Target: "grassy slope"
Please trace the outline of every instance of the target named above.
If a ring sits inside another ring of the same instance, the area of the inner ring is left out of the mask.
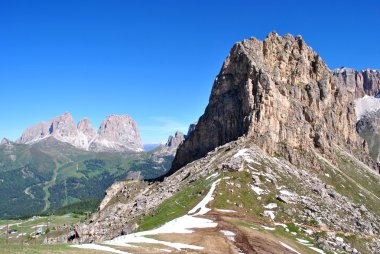
[[[147,216],[143,217],[141,221],[138,222],[139,226],[139,231],[143,231],[152,229],[162,225],[167,222],[184,215],[190,210],[198,203],[202,200],[202,198],[206,195],[211,184],[211,180],[200,179],[191,186],[177,193],[170,198],[165,201],[159,206],[155,210],[155,212]]]
[[[220,177],[229,176],[230,180],[223,180],[218,184],[214,194],[214,200],[208,205],[212,208],[236,210],[241,217],[232,221],[232,224],[272,236],[285,242],[291,242],[305,253],[316,253],[295,240],[300,238],[314,242],[306,233],[292,223],[292,221],[300,221],[297,214],[288,213],[292,208],[303,209],[297,205],[282,203],[276,199],[276,191],[274,185],[265,181],[264,176],[259,176],[264,187],[270,191],[267,195],[258,196],[251,188],[252,180],[251,172],[226,172]],[[337,147],[338,163],[338,168],[321,159],[321,163],[325,164],[325,172],[318,172],[313,169],[307,169],[311,174],[315,174],[326,183],[334,187],[336,191],[345,196],[357,204],[363,204],[374,213],[380,215],[380,191],[379,176],[374,173],[348,154]],[[185,214],[203,197],[195,194],[203,189],[203,196],[209,188],[212,179],[206,181],[202,179],[185,188],[158,206],[154,213],[145,217],[138,223],[140,226],[139,230],[148,230],[159,226],[168,221]],[[285,172],[275,171],[280,176],[278,186],[285,185],[287,190],[294,191],[301,194],[308,191],[299,181]],[[259,225],[273,226],[273,222],[267,217],[262,216],[264,210],[263,206],[269,203],[276,203],[276,221],[288,224],[288,231],[281,227],[277,227],[274,231],[265,230]],[[352,235],[343,235],[337,234],[363,253],[367,253],[364,245],[367,239],[360,239]],[[305,226],[316,231],[314,238],[320,234],[326,234],[323,230],[319,231],[315,221],[308,221]],[[263,172],[266,167],[275,168],[269,163],[263,163],[260,165],[256,165],[254,170]],[[297,231],[297,236],[290,233],[292,231]]]

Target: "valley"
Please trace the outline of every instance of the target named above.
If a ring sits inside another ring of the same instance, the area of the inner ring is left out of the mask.
[[[148,179],[160,176],[168,169],[173,158],[171,154],[156,155],[154,151],[143,153],[111,153],[107,152],[97,153],[83,151],[64,143],[51,139],[47,139],[42,143],[38,143],[33,145],[11,144],[0,146],[0,155],[3,159],[0,168],[2,175],[2,184],[0,184],[0,191],[4,197],[0,203],[1,218],[15,218],[35,215],[39,213],[50,213],[61,207],[75,203],[96,199],[99,204],[105,190],[115,181],[126,179],[134,172],[140,172],[142,178]],[[87,207],[92,211],[96,210],[97,204],[93,207]],[[14,161],[10,159],[13,155],[16,159]],[[20,176],[23,181],[19,181]]]

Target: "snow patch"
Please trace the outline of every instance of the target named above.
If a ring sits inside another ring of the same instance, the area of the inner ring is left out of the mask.
[[[249,153],[249,149],[242,149],[240,150],[233,156],[234,158],[241,157],[246,161],[249,163],[253,163],[259,165],[260,165],[262,164],[256,161],[251,158],[251,154]]]
[[[236,234],[234,232],[225,230],[220,230],[220,232],[224,234],[227,238],[227,239],[231,241],[235,241],[235,238]]]
[[[301,243],[306,243],[306,244],[310,242],[308,241],[300,238],[296,238],[297,241]]]
[[[265,218],[266,217],[270,217],[272,221],[273,220],[275,219],[275,217],[274,212],[270,210],[265,210],[263,214]]]
[[[357,120],[360,120],[364,115],[377,110],[380,109],[380,99],[372,96],[365,95],[364,97],[356,99],[355,102],[355,109],[357,117]]]
[[[277,208],[277,204],[275,203],[270,203],[266,205],[263,207],[267,209],[272,209]]]
[[[216,211],[228,213],[234,213],[237,211],[225,209],[215,209]]]
[[[284,189],[280,190],[280,193],[287,196],[295,196],[297,195],[287,190],[282,190]]]
[[[309,248],[317,252],[317,253],[324,254],[326,253],[322,250],[315,247],[310,247],[309,245]]]
[[[259,187],[252,185],[251,184],[251,189],[258,195],[267,194],[268,192],[266,190],[262,189]]]
[[[287,227],[287,225],[282,223],[274,223],[275,226],[280,226],[284,228],[285,230]]]
[[[106,246],[99,245],[95,244],[82,244],[80,245],[74,245],[70,246],[73,247],[83,249],[88,249],[104,251],[109,252],[121,254],[131,254],[128,252],[117,250],[113,248]]]
[[[298,254],[302,254],[301,253],[297,251],[288,245],[280,241],[279,242],[281,245],[289,250],[290,250]]]
[[[266,230],[274,231],[275,229],[276,228],[269,227],[262,225],[261,226],[262,228]]]
[[[199,203],[192,209],[187,213],[189,214],[193,214],[193,216],[199,215],[203,215],[210,211],[212,209],[206,208],[206,204],[208,204],[213,199],[212,195],[216,187],[216,185],[223,179],[219,179],[213,183],[209,191],[203,200]]]
[[[219,173],[217,172],[207,177],[206,180],[207,180],[214,177],[218,176]]]

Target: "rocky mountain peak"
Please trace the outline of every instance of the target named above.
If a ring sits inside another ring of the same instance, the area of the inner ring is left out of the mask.
[[[126,149],[131,149],[137,151],[143,151],[143,145],[138,130],[137,124],[130,116],[126,115],[110,115],[102,122],[98,131],[98,137],[96,141],[92,144],[91,144],[90,148],[96,151],[99,150],[99,146],[103,150],[104,148],[108,148],[112,150],[120,151],[124,151]]]
[[[197,124],[197,122],[195,122],[191,124],[190,123],[187,134],[185,138],[187,139],[190,135],[195,129]]]
[[[91,138],[89,139],[93,139],[96,135],[96,131],[92,124],[91,123],[89,119],[85,118],[78,122],[77,127],[78,131],[83,133],[86,136]]]
[[[87,150],[100,151],[116,151],[120,152],[129,151],[140,151],[142,148],[142,144],[136,124],[133,119],[126,115],[120,116],[112,115],[107,117],[102,123],[97,133],[90,121],[86,118],[82,120],[76,125],[71,114],[67,112],[60,116],[53,118],[48,123],[42,122],[37,124],[25,130],[21,137],[16,141],[17,143],[32,144],[49,137],[52,137],[59,141],[69,143],[75,147]]]
[[[177,131],[174,136],[169,136],[167,143],[165,145],[166,147],[175,149],[176,150],[181,143],[185,140],[185,136],[182,132],[178,131]]]
[[[199,120],[196,128],[190,136],[178,149],[170,174],[190,162],[203,156],[208,152],[219,146],[244,136],[254,141],[269,154],[280,154],[294,164],[315,165],[317,161],[300,155],[300,150],[309,153],[311,158],[314,149],[334,157],[333,144],[345,147],[350,150],[354,147],[361,146],[362,142],[355,130],[356,117],[353,103],[355,96],[344,84],[340,77],[334,76],[320,56],[305,43],[301,36],[295,37],[289,34],[280,37],[277,33],[270,33],[264,41],[252,38],[236,43],[231,50],[214,82],[209,102],[203,115]],[[363,159],[369,163],[368,155],[362,154]]]
[[[62,115],[52,119],[50,123],[49,130],[49,134],[50,134],[57,137],[64,138],[70,137],[74,135],[76,135],[77,129],[76,125],[71,114],[67,112]]]
[[[3,138],[0,143],[0,145],[11,145],[13,142],[6,138]]]

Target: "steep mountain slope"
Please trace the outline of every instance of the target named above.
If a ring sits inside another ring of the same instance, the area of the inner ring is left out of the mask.
[[[143,151],[143,147],[136,122],[132,118],[127,115],[112,115],[107,117],[101,124],[97,133],[88,119],[83,119],[76,125],[70,113],[63,113],[65,114],[52,119],[48,122],[42,122],[25,130],[21,137],[15,142],[22,144],[33,144],[52,136],[59,141],[68,143],[80,149],[101,152],[106,151],[104,152],[114,151],[118,152],[133,151]]]
[[[332,251],[347,251],[356,249],[362,253],[376,253],[380,247],[380,196],[380,179],[378,175],[340,147],[336,147],[338,166],[332,164],[317,151],[314,155],[325,168],[324,171],[309,167],[296,167],[283,158],[270,156],[245,137],[218,148],[203,158],[195,161],[180,169],[163,181],[150,184],[145,182],[133,181],[120,182],[113,192],[108,195],[99,212],[93,214],[90,223],[80,226],[82,240],[90,241],[108,239],[134,231],[149,230],[186,214],[205,196],[213,182],[220,180],[207,205],[212,211],[196,218],[204,218],[218,223],[205,231],[197,228],[197,224],[190,224],[188,228],[196,228],[187,233],[178,231],[175,235],[165,232],[152,234],[154,239],[205,247],[199,253],[236,253],[234,249],[244,253],[276,253],[280,250],[286,253],[293,253],[282,246],[280,242],[284,243],[301,253],[314,253],[310,247]],[[217,242],[224,241],[232,250],[220,249],[207,243],[208,237]],[[120,238],[112,248],[123,249],[123,244],[134,244],[130,238]],[[235,241],[228,241],[222,230],[234,232]],[[130,253],[145,253],[143,248],[127,248]],[[144,245],[145,247],[168,248],[162,241],[160,245]],[[306,245],[296,239],[306,240],[310,245]],[[162,253],[158,251],[152,252],[147,253]]]
[[[341,77],[334,75],[316,52],[307,45],[300,36],[271,34],[263,42],[253,38],[235,44],[214,83],[208,106],[191,134],[179,147],[170,172],[160,182],[126,181],[115,184],[115,189],[107,195],[107,200],[87,223],[79,225],[82,239],[88,242],[116,238],[102,243],[114,249],[127,251],[131,253],[163,253],[167,251],[190,251],[194,253],[380,253],[380,176],[372,169],[377,166],[368,154],[367,143],[356,133],[355,93],[347,88]],[[96,244],[82,247],[97,248]]]
[[[153,154],[152,152],[143,153],[92,152],[79,149],[65,142],[61,142],[51,136],[31,145],[19,144],[4,140],[0,146],[0,218],[14,218],[22,216],[30,216],[45,210],[53,211],[60,207],[77,202],[93,199],[100,200],[109,186],[116,181],[125,179],[136,173],[142,178],[147,179],[155,178],[165,173],[169,168],[174,155],[170,154],[160,155]]]

